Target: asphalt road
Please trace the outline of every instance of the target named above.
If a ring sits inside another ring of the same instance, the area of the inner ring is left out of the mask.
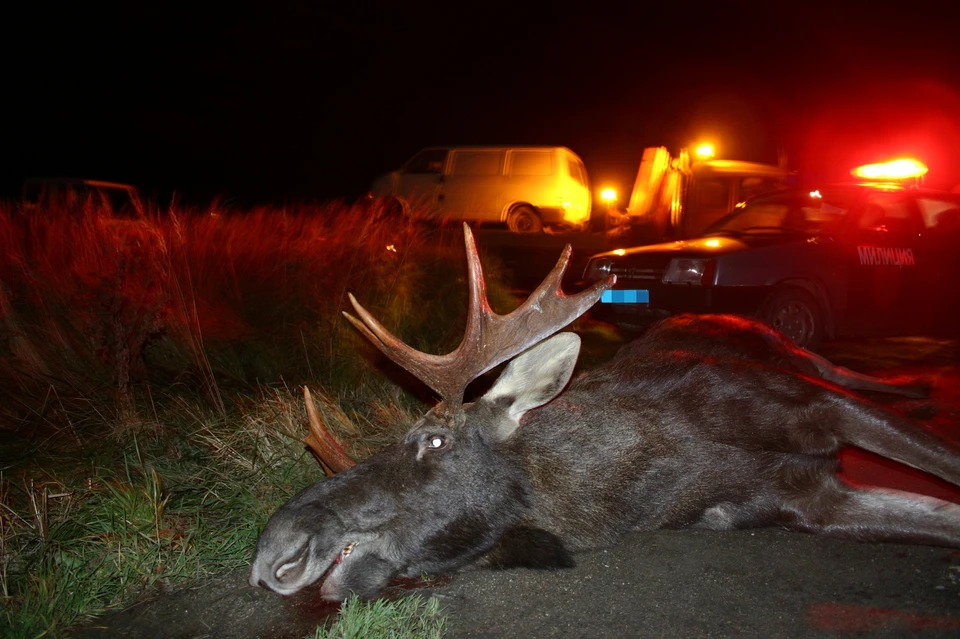
[[[578,555],[576,568],[555,572],[521,570],[463,572],[448,582],[417,591],[440,599],[449,613],[449,637],[851,637],[960,637],[960,550],[892,544],[862,544],[775,530],[733,532],[671,531],[630,535],[616,547]],[[201,587],[170,594],[104,618],[74,636],[78,638],[181,639],[196,637],[300,639],[335,609],[320,603],[315,589],[287,599],[246,584],[246,572],[218,577]],[[960,446],[960,346],[956,342],[916,339],[851,341],[827,345],[824,353],[836,362],[867,373],[928,375],[935,384],[932,400],[937,412],[923,422]],[[960,490],[865,455],[844,457],[844,474],[852,481],[910,489],[960,501]],[[898,408],[923,413],[927,406],[908,402]]]
[[[451,637],[829,637],[853,633],[870,637],[904,636],[915,632],[924,636],[960,637],[960,553],[936,548],[858,544],[772,530],[735,532],[673,531],[630,535],[621,546],[580,556],[576,569],[553,573],[515,570],[503,573],[477,572],[462,575],[439,592],[449,600]]]

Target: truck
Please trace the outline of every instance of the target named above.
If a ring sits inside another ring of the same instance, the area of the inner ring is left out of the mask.
[[[624,240],[637,244],[646,244],[697,237],[712,224],[751,197],[790,185],[796,181],[796,174],[787,169],[785,156],[781,154],[779,164],[773,164],[721,159],[691,159],[689,151],[685,149],[673,158],[666,147],[649,147],[644,150],[633,189],[625,211],[618,216],[620,232],[616,242],[623,245]]]

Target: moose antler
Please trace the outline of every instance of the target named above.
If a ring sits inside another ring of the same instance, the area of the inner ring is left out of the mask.
[[[336,474],[356,465],[356,461],[347,454],[342,444],[324,425],[308,388],[304,385],[304,396],[309,425],[310,434],[303,440],[314,452],[320,460],[321,464],[328,475]]]
[[[417,351],[391,334],[349,293],[349,299],[359,318],[344,311],[346,318],[387,356],[426,384],[438,394],[443,403],[436,409],[438,414],[451,418],[460,410],[467,385],[482,374],[539,342],[570,323],[597,302],[603,291],[615,284],[616,276],[611,276],[574,295],[565,295],[561,289],[561,282],[572,252],[571,246],[567,243],[556,265],[546,278],[522,305],[507,315],[500,315],[493,312],[489,304],[481,265],[469,225],[463,224],[468,264],[469,306],[465,334],[459,346],[453,352],[440,356]]]

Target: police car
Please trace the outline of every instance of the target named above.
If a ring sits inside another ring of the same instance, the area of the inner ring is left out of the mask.
[[[812,189],[783,190],[751,199],[708,228],[702,236],[694,239],[608,251],[589,258],[583,276],[590,282],[614,273],[617,283],[593,309],[592,316],[624,326],[641,325],[652,319],[682,312],[731,313],[759,317],[782,331],[799,345],[815,350],[822,340],[848,336],[879,336],[957,333],[960,261],[960,194],[919,188],[919,180],[927,168],[915,160],[902,160],[859,168],[852,172],[859,180]]]

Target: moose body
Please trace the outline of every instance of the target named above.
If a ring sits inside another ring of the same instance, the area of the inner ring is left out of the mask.
[[[331,599],[375,596],[394,577],[453,571],[467,566],[557,568],[573,565],[571,553],[616,543],[626,532],[695,526],[719,530],[771,526],[869,541],[891,541],[960,547],[960,506],[928,497],[852,487],[837,480],[837,450],[854,445],[919,468],[960,486],[960,454],[918,426],[851,391],[868,390],[920,396],[923,387],[886,382],[848,371],[796,346],[765,324],[734,316],[680,316],[665,320],[623,348],[610,362],[571,379],[579,351],[579,338],[573,333],[530,337],[492,387],[474,403],[460,404],[467,377],[447,389],[443,375],[418,374],[440,392],[444,401],[421,418],[402,440],[348,470],[306,488],[274,514],[259,541],[250,582],[287,595],[322,579],[321,594]],[[368,336],[388,354],[401,345],[355,303]],[[503,319],[487,310],[471,235],[466,232],[472,274],[480,283],[470,296],[490,323]],[[489,339],[473,337],[468,323],[468,337],[481,351],[497,347]],[[552,320],[554,331],[567,323],[580,307]],[[532,316],[550,309],[535,292]],[[578,299],[581,307],[603,288],[599,284]],[[481,366],[514,357],[500,353]],[[418,367],[397,356],[397,361],[413,371]]]
[[[533,485],[532,525],[556,533],[570,550],[584,550],[617,541],[626,531],[695,526],[719,530],[776,525],[869,540],[886,539],[895,531],[897,540],[960,546],[960,508],[943,502],[946,526],[917,529],[896,520],[901,506],[875,512],[877,531],[861,516],[837,517],[839,509],[860,510],[863,499],[898,502],[902,498],[848,488],[837,480],[837,453],[842,446],[855,445],[921,468],[932,469],[949,482],[960,483],[960,458],[937,438],[877,405],[810,373],[809,360],[765,325],[734,316],[681,316],[664,320],[639,339],[625,346],[612,362],[575,378],[561,396],[524,416],[519,434],[501,445],[502,454],[526,469]],[[751,352],[746,346],[760,337],[769,348]]]

